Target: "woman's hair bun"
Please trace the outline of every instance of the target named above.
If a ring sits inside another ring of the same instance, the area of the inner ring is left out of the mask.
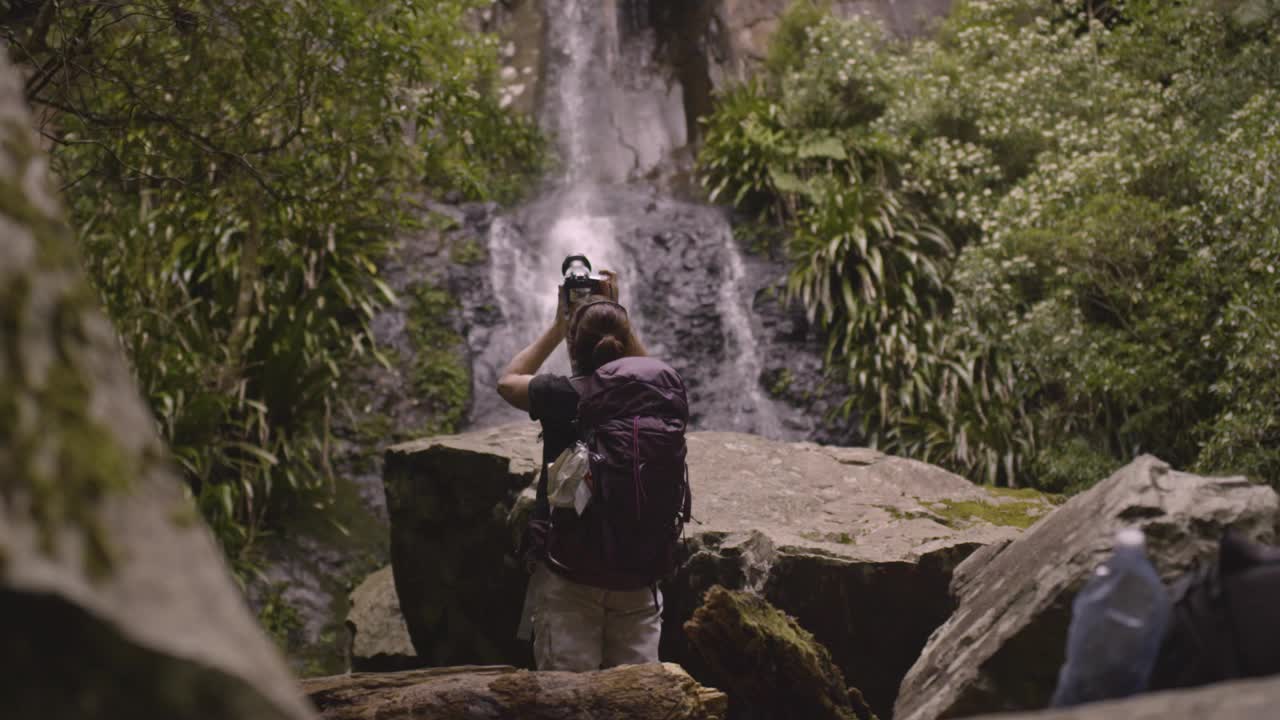
[[[597,341],[592,351],[592,363],[596,368],[623,357],[625,353],[625,346],[618,338],[611,334],[606,334]]]

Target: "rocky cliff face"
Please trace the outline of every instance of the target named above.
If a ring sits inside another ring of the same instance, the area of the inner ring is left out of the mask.
[[[622,294],[648,352],[673,364],[689,387],[693,428],[754,432],[778,439],[806,439],[843,444],[857,441],[853,424],[828,419],[839,393],[823,392],[822,343],[799,311],[778,301],[781,267],[766,257],[739,254],[725,214],[716,208],[673,200],[641,187],[600,190],[599,214],[592,219],[609,223],[627,267],[622,268]],[[456,241],[488,247],[488,267],[453,267],[449,285],[462,303],[461,314],[473,370],[471,426],[483,428],[524,418],[526,414],[507,405],[494,391],[498,374],[507,361],[549,323],[551,310],[529,311],[541,302],[554,302],[554,291],[531,281],[541,279],[552,289],[558,278],[536,249],[560,221],[556,194],[501,215],[479,213],[456,231]],[[568,373],[567,354],[558,349],[547,363],[548,371]]]
[[[1036,496],[1005,496],[989,492],[936,467],[863,449],[776,442],[744,434],[701,432],[688,437],[696,523],[686,528],[689,560],[679,575],[665,586],[663,657],[687,664],[696,678],[700,671],[679,630],[712,584],[753,589],[791,615],[828,647],[851,685],[861,688],[872,707],[887,715],[902,677],[930,634],[953,610],[946,589],[955,566],[979,547],[1006,542],[1052,506]],[[391,448],[387,454],[386,488],[392,527],[392,558],[400,601],[417,653],[430,664],[527,663],[527,648],[514,639],[526,579],[510,557],[528,506],[539,457],[535,425],[527,423],[460,435],[433,438]]]
[[[77,266],[77,255],[27,111],[18,74],[0,56],[0,418],[0,613],[5,619],[0,651],[0,700],[6,718],[163,717],[282,720],[313,717],[280,656],[248,612],[218,548],[171,466],[109,322],[97,308],[96,296]]]

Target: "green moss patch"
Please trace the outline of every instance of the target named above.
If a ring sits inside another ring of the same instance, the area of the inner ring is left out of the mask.
[[[41,270],[74,268],[77,258],[69,227],[62,217],[48,215],[32,199],[20,179],[26,176],[29,166],[41,151],[33,143],[30,128],[14,120],[7,120],[0,128],[3,139],[0,143],[0,150],[12,159],[14,170],[10,177],[0,179],[0,213],[30,230],[35,239]],[[35,191],[53,197],[52,187],[40,187]]]
[[[139,469],[139,461],[122,450],[111,430],[88,417],[88,403],[93,388],[65,356],[49,368],[44,388],[28,388],[29,403],[38,410],[35,424],[17,430],[17,436],[1,443],[17,450],[17,475],[30,492],[32,515],[38,529],[42,549],[51,555],[57,551],[56,539],[60,531],[69,527],[83,532],[86,570],[93,579],[105,576],[113,563],[114,553],[96,515],[97,506],[108,494],[127,490]]]
[[[1047,497],[1031,489],[987,488],[989,493],[993,491],[998,495],[1012,498],[1005,502],[983,502],[971,500],[947,500],[931,503],[933,513],[948,528],[962,527],[973,523],[974,518],[995,525],[1005,525],[1012,528],[1029,528],[1052,509]]]
[[[730,696],[731,712],[748,708],[763,717],[791,717],[868,720],[874,717],[858,692],[848,687],[830,652],[793,618],[753,593],[727,590],[714,585],[705,595],[703,604],[683,627],[693,647],[707,666],[711,684],[726,690]]]
[[[1055,506],[1063,504],[1068,499],[1066,495],[1049,493],[1030,488],[1016,488],[983,486],[985,491],[1001,497],[1018,499],[1026,501],[1045,502]]]
[[[46,215],[15,181],[0,181],[0,213],[32,231],[39,258],[37,266],[0,276],[0,339],[4,337],[0,413],[8,420],[0,431],[0,449],[15,481],[2,488],[12,502],[15,491],[25,491],[42,550],[51,556],[57,552],[57,538],[66,528],[82,532],[86,573],[95,580],[106,576],[115,556],[96,513],[100,501],[111,493],[126,490],[141,467],[141,459],[122,448],[112,430],[89,417],[95,379],[86,375],[84,355],[115,350],[90,346],[84,323],[87,314],[93,311],[95,300],[85,281],[75,271],[71,236],[61,218]],[[33,156],[35,149],[13,138],[26,138],[29,131],[7,128],[3,151],[10,155],[21,177]],[[36,316],[31,304],[34,283],[62,289],[48,318]],[[52,363],[38,372],[28,366],[29,343],[40,342],[47,331],[52,337]],[[31,323],[48,323],[53,327],[33,330]]]
[[[1066,500],[1066,496],[1045,494],[1034,489],[983,487],[987,493],[996,496],[996,502],[948,499],[926,502],[926,510],[912,511],[890,506],[879,506],[896,520],[930,519],[952,528],[962,528],[980,520],[994,525],[1026,528]]]

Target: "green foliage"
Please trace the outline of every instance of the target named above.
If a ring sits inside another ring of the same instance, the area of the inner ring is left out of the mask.
[[[284,598],[284,592],[287,587],[287,583],[276,583],[267,587],[258,614],[259,623],[282,651],[289,650],[295,642],[295,636],[303,630],[303,623],[297,609]]]
[[[456,264],[467,266],[477,265],[488,261],[488,252],[486,247],[477,241],[467,238],[452,245],[449,258]]]
[[[545,138],[524,116],[500,111],[491,92],[477,92],[473,85],[459,85],[446,95],[437,91],[426,94],[428,104],[423,113],[420,134],[425,160],[423,183],[430,190],[441,194],[456,192],[465,200],[513,202],[527,192],[532,180],[549,166],[550,159]]]
[[[791,386],[794,381],[794,377],[789,368],[783,368],[772,373],[770,378],[767,382],[769,394],[775,398],[782,397],[790,390]]]
[[[768,76],[781,77],[803,66],[806,60],[805,55],[809,48],[808,41],[809,34],[813,28],[823,21],[830,12],[830,0],[799,0],[790,4],[783,16],[771,42],[769,52],[765,60],[765,69]]]
[[[463,341],[449,320],[458,302],[446,290],[425,283],[417,287],[409,309],[409,335],[415,351],[411,361],[413,368],[412,378],[417,398],[432,410],[432,419],[427,427],[416,429],[420,435],[432,435],[457,431],[465,416],[470,398],[471,382],[470,374],[462,359],[461,349]]]
[[[1113,456],[1098,451],[1082,437],[1071,437],[1059,445],[1043,448],[1031,461],[1030,474],[1036,478],[1039,487],[1049,492],[1072,494],[1084,491],[1113,474],[1121,465]]]
[[[1280,296],[1274,276],[1280,244],[1278,92],[1280,4],[1269,0],[1105,3],[972,0],[958,4],[935,38],[900,47],[856,21],[804,20],[805,33],[780,34],[768,77],[727,94],[711,120],[700,165],[711,193],[789,227],[793,292],[828,329],[832,362],[848,371],[850,401],[873,441],[891,450],[945,464],[980,481],[1075,491],[1097,481],[1137,452],[1152,452],[1175,464],[1210,471],[1238,470],[1280,484],[1280,366]]]
[[[322,501],[328,490],[328,420],[347,362],[376,355],[365,323],[393,294],[378,278],[377,261],[396,230],[414,222],[406,195],[422,188],[457,191],[467,198],[508,199],[541,164],[541,142],[531,125],[500,110],[490,92],[496,61],[496,39],[469,31],[467,16],[482,4],[479,0],[325,1],[163,0],[43,2],[0,4],[0,34],[28,72],[27,97],[36,108],[81,241],[89,271],[113,320],[174,456],[186,471],[198,505],[232,558],[241,558],[270,514],[291,503]]]
[[[708,125],[700,166],[712,199],[730,195],[734,203],[789,226],[786,248],[794,264],[788,283],[788,296],[799,300],[828,331],[829,355],[846,363],[850,396],[843,410],[858,409],[869,435],[895,428],[901,415],[917,408],[932,390],[926,383],[934,358],[919,351],[930,344],[949,301],[944,274],[953,245],[908,194],[896,187],[901,159],[889,142],[867,124],[882,115],[889,100],[888,63],[863,59],[876,57],[882,42],[874,28],[815,17],[815,9],[803,3],[785,21],[768,65],[780,74],[729,92]]]

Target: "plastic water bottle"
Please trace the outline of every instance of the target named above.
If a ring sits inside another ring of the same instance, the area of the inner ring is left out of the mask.
[[[1146,689],[1171,615],[1171,604],[1167,591],[1146,554],[1144,535],[1139,528],[1125,528],[1117,533],[1112,557],[1097,569],[1073,602],[1073,612],[1068,634],[1066,661],[1061,668],[1051,707],[1063,707],[1133,695]]]

